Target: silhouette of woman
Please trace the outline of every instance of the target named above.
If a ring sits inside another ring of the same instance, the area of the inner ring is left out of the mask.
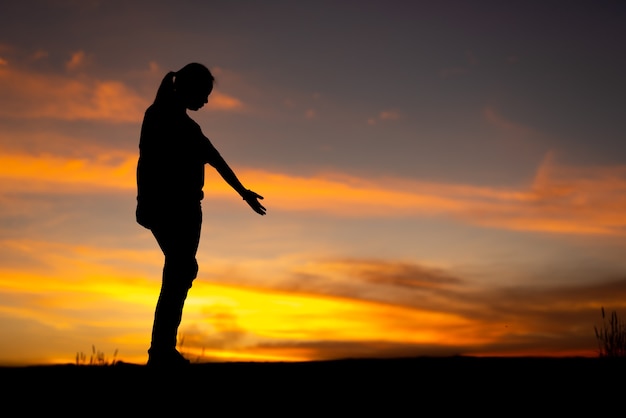
[[[196,255],[200,237],[202,219],[201,202],[203,198],[204,164],[209,163],[255,212],[263,216],[267,210],[259,201],[263,197],[245,188],[208,138],[204,136],[199,125],[188,116],[187,110],[196,111],[205,105],[213,88],[214,78],[209,69],[202,64],[191,63],[176,72],[169,72],[162,81],[153,104],[146,110],[141,130],[137,171],[137,198],[136,219],[139,224],[151,231],[164,255],[164,263],[161,288],[155,311],[148,365],[153,366],[178,366],[190,363],[176,349],[176,338],[185,300],[198,271]]]

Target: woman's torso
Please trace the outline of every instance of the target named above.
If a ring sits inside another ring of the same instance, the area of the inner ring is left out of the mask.
[[[204,172],[204,165],[207,161],[206,152],[208,141],[204,136],[198,124],[189,117],[184,110],[175,110],[162,106],[152,105],[147,109],[142,126],[139,146],[140,154],[137,168],[138,208],[146,212],[169,212],[189,206],[196,207],[203,198]]]

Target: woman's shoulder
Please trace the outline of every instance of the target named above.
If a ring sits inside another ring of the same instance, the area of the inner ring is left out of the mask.
[[[161,118],[163,114],[162,110],[157,106],[153,105],[151,105],[145,110],[144,115],[144,124],[148,122],[153,122]]]
[[[143,127],[151,127],[154,132],[155,129],[161,133],[177,131],[178,135],[191,136],[203,136],[202,130],[199,124],[194,120],[184,111],[180,111],[169,106],[165,106],[161,104],[152,104],[145,111],[143,122]]]
[[[184,123],[184,119],[178,113],[168,106],[161,105],[155,104],[151,104],[146,110],[144,114],[144,124],[156,125],[161,126],[178,126],[182,123]]]
[[[165,109],[163,105],[153,104],[147,108],[145,112],[145,116],[157,116],[155,115],[161,116],[169,112]]]

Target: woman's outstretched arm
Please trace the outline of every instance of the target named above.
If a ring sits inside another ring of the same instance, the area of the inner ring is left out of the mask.
[[[248,204],[254,211],[261,215],[265,215],[267,209],[258,201],[263,199],[264,197],[244,187],[234,172],[215,148],[212,149],[215,151],[211,153],[211,157],[208,162],[211,166],[215,168],[222,177]]]

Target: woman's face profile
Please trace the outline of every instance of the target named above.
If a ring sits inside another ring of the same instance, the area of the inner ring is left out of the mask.
[[[196,88],[184,94],[184,103],[186,108],[190,110],[196,111],[203,107],[208,101],[208,98],[212,91],[212,86],[203,86],[202,87]]]
[[[201,108],[208,102],[208,98],[212,91],[213,87],[211,82],[197,80],[195,83],[190,84],[186,84],[179,89],[179,96],[182,100],[182,104],[189,110],[197,111]]]

